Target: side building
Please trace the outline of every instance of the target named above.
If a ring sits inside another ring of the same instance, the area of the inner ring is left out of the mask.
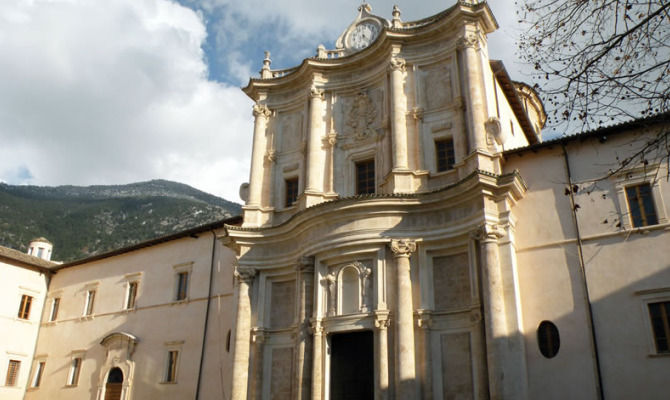
[[[98,399],[114,400],[143,399],[216,399],[230,397],[231,322],[233,318],[233,252],[222,245],[219,237],[224,235],[224,224],[238,224],[240,218],[232,218],[108,253],[54,267],[46,301],[34,355],[32,368],[26,363],[24,375],[30,374],[32,383],[26,390],[25,399]],[[40,309],[35,309],[35,324],[39,319]]]
[[[49,261],[47,257],[47,249],[50,254],[50,244],[45,240],[40,238],[39,243],[42,249],[39,253],[42,257],[38,257],[0,246],[0,284],[2,296],[0,303],[0,331],[2,338],[0,342],[0,398],[10,400],[18,400],[23,398],[26,388],[39,383],[41,377],[31,375],[30,370],[41,320],[42,311],[52,270],[57,264]],[[31,249],[35,249],[34,253],[38,255],[36,240],[31,243]]]

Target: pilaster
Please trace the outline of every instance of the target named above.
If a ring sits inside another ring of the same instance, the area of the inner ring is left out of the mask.
[[[251,305],[249,289],[253,283],[256,273],[256,269],[245,267],[236,267],[234,274],[236,279],[237,287],[237,309],[235,335],[235,343],[233,359],[233,383],[231,399],[236,400],[247,400],[247,391],[249,380],[249,372],[250,344],[251,322]]]
[[[378,347],[376,352],[378,359],[378,366],[377,387],[375,391],[377,400],[386,400],[390,398],[389,393],[389,367],[388,344],[388,329],[390,326],[389,310],[377,310],[375,313],[375,327],[377,328],[376,333],[378,337],[377,341]]]

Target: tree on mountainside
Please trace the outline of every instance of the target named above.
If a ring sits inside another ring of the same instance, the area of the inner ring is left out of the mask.
[[[521,23],[527,24],[528,28],[521,36],[518,44],[521,57],[533,67],[538,82],[535,86],[548,108],[548,122],[553,129],[568,133],[578,130],[588,130],[635,118],[642,118],[670,111],[670,0],[517,0],[517,12]],[[633,157],[621,161],[620,169],[638,162],[667,162],[670,154],[670,130],[666,129],[658,132],[656,139],[649,142]]]

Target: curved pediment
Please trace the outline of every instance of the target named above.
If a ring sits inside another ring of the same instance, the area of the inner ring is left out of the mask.
[[[130,333],[122,332],[113,332],[104,337],[101,341],[100,344],[107,347],[108,345],[116,340],[127,341],[134,345],[138,342],[138,338]]]

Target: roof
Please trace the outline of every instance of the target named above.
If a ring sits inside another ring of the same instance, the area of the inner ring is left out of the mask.
[[[215,222],[199,226],[175,233],[163,236],[129,246],[70,262],[59,265],[52,270],[59,270],[63,268],[71,267],[123,254],[144,248],[179,239],[186,237],[198,235],[198,234],[216,229],[224,228],[225,225],[239,225],[242,221],[242,216],[235,216],[229,218],[220,220]]]
[[[41,258],[26,254],[20,251],[9,248],[0,245],[0,259],[6,259],[11,260],[17,262],[23,266],[36,267],[34,268],[51,270],[58,265],[57,263],[45,260]]]
[[[535,144],[539,142],[538,138],[535,133],[534,129],[521,100],[518,95],[514,84],[506,70],[502,61],[498,60],[490,60],[490,66],[496,78],[518,121],[521,126],[526,138],[530,144]]]
[[[46,243],[52,245],[53,245],[50,241],[43,237],[37,237],[39,238],[32,239],[31,242],[41,242]]]
[[[670,112],[665,112],[612,125],[571,135],[562,136],[551,140],[545,141],[532,145],[508,150],[503,153],[506,156],[514,154],[520,154],[529,151],[537,151],[544,148],[549,148],[558,144],[564,144],[580,140],[584,140],[590,138],[597,138],[602,141],[606,140],[608,135],[613,135],[627,132],[633,129],[642,128],[660,124],[670,124]]]

